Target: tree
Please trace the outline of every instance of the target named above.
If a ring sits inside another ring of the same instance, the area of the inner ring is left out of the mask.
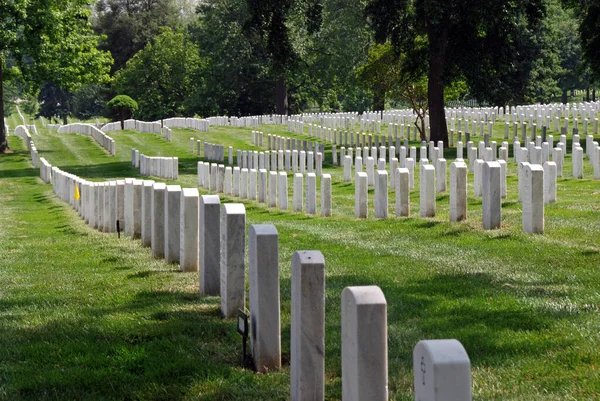
[[[315,34],[320,30],[322,21],[322,13],[323,5],[321,0],[247,0],[250,17],[247,26],[248,30],[258,33],[265,41],[266,52],[269,57],[273,76],[275,77],[275,101],[277,114],[288,114],[288,99],[287,74],[291,72],[296,64],[300,61],[298,52],[295,48],[291,35],[294,34],[301,38]]]
[[[128,61],[139,51],[145,47],[154,37],[159,35],[164,27],[177,27],[179,20],[178,7],[186,16],[188,7],[183,0],[180,5],[171,0],[100,0],[95,3],[95,12],[94,29],[97,34],[105,35],[105,39],[99,44],[101,49],[110,51],[114,61],[112,72],[114,73],[124,67]]]
[[[194,114],[187,106],[186,100],[194,95],[203,85],[203,73],[204,65],[199,55],[199,50],[189,39],[188,35],[182,32],[175,32],[167,27],[162,34],[156,37],[131,59],[127,63],[126,67],[116,73],[114,85],[117,92],[127,94],[139,100],[139,108],[136,114],[139,118],[146,120],[155,120],[179,115]]]
[[[369,51],[368,60],[356,69],[359,81],[373,92],[373,110],[384,110],[386,97],[388,93],[396,87],[402,84],[402,80],[400,66],[400,62],[394,53],[391,43],[387,42],[383,45],[377,44],[373,44]]]
[[[600,80],[600,33],[598,29],[600,25],[600,0],[569,0],[568,3],[577,9],[579,17],[579,32],[581,40],[581,44],[584,60],[591,72],[591,78],[595,81]]]
[[[106,103],[108,89],[104,86],[91,84],[88,84],[83,86],[74,93],[70,101],[71,111],[72,115],[78,119],[85,120],[105,114],[106,108]]]
[[[51,79],[67,91],[74,90],[84,82],[105,81],[109,79],[108,72],[112,60],[108,54],[97,50],[98,38],[92,34],[89,19],[90,15],[87,0],[14,0],[9,2],[4,2],[0,8],[0,86],[0,99],[3,99],[3,90],[5,81],[17,78],[28,84],[32,93],[43,82]],[[4,152],[8,147],[4,130],[4,125],[0,123],[0,152]],[[4,114],[4,102],[0,106],[0,114]],[[11,67],[5,70],[8,61]]]
[[[381,43],[390,37],[398,52],[406,54],[407,59],[406,68],[412,71],[425,71],[427,75],[430,124],[430,139],[434,141],[443,140],[447,145],[448,135],[444,109],[444,87],[457,78],[464,77],[477,98],[501,104],[515,99],[515,94],[522,94],[531,69],[531,62],[536,56],[538,51],[531,39],[537,31],[545,10],[544,0],[535,0],[527,2],[516,2],[485,0],[476,3],[466,0],[373,0],[366,6],[366,14],[375,32],[376,40]]]
[[[130,97],[126,95],[117,95],[107,103],[107,108],[115,115],[120,119],[122,131],[124,128],[124,120],[130,118],[137,111],[138,107],[137,102]]]
[[[246,0],[211,0],[198,4],[198,20],[190,26],[190,39],[197,46],[201,59],[205,60],[202,76],[205,85],[195,94],[188,94],[188,108],[202,115],[228,115],[232,116],[266,114],[272,113],[274,109],[274,84],[270,74],[268,58],[260,37],[244,28],[249,15]]]
[[[47,82],[42,87],[38,96],[38,100],[40,103],[39,115],[40,115],[49,119],[60,119],[65,126],[68,123],[67,118],[70,112],[70,104],[72,95],[65,91],[58,85],[51,82]]]

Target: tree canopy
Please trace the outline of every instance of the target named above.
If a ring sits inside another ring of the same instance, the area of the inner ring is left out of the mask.
[[[0,8],[0,81],[2,89],[7,80],[17,79],[26,84],[33,93],[43,82],[51,81],[68,91],[76,90],[81,84],[89,82],[107,82],[110,78],[108,74],[112,60],[109,54],[97,49],[98,39],[91,30],[89,3],[85,0],[16,0],[9,2],[4,2]],[[0,151],[4,151],[7,146],[3,123],[0,126]],[[3,115],[4,102],[0,106]]]
[[[156,37],[126,63],[126,67],[116,73],[114,86],[118,93],[127,94],[138,100],[139,108],[137,112],[138,117],[145,120],[154,120],[169,117],[188,114],[194,114],[194,110],[189,106],[197,98],[197,94],[203,84],[203,63],[200,57],[198,48],[190,41],[188,35],[183,32],[175,32],[166,28],[163,33]]]
[[[475,4],[467,0],[372,0],[365,9],[374,29],[376,40],[382,42],[390,38],[398,52],[406,55],[403,69],[415,74],[426,73],[428,78],[428,96],[432,141],[442,140],[447,143],[448,136],[444,110],[444,87],[457,78],[464,78],[477,99],[497,104],[504,104],[518,101],[516,96],[522,94],[539,49],[533,39],[545,14],[545,4],[543,0],[535,0],[527,2],[514,2],[487,0]]]

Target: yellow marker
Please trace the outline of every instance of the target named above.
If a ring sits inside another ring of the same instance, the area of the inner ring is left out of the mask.
[[[79,200],[80,199],[80,195],[79,191],[78,186],[79,185],[75,184],[74,197],[75,200]]]

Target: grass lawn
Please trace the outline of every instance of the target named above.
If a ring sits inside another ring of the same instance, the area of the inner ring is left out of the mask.
[[[585,180],[571,180],[570,152],[567,156],[563,179],[558,179],[558,203],[546,206],[546,234],[524,235],[521,228],[521,206],[517,199],[516,164],[508,163],[508,198],[503,201],[502,229],[486,232],[481,229],[481,198],[469,198],[469,221],[449,224],[449,193],[438,194],[436,219],[418,218],[418,174],[411,196],[411,218],[373,220],[372,188],[369,194],[369,220],[354,219],[354,184],[343,183],[343,170],[332,166],[328,145],[324,171],[333,175],[333,217],[327,219],[271,209],[254,201],[245,201],[248,223],[274,223],[280,235],[280,267],[283,370],[261,376],[241,367],[241,342],[234,320],[221,320],[218,298],[198,296],[197,274],[178,272],[178,266],[152,259],[148,248],[142,248],[140,241],[92,230],[39,179],[20,138],[11,136],[8,144],[17,152],[0,158],[0,400],[126,399],[155,400],[276,400],[289,398],[290,280],[291,256],[295,250],[314,249],[323,252],[326,262],[326,399],[341,399],[340,293],[348,285],[380,285],[388,301],[389,387],[391,400],[412,400],[412,349],[420,339],[455,338],[462,342],[471,358],[474,400],[590,400],[600,398],[600,181],[591,181],[592,171],[585,159]],[[43,129],[38,123],[39,135],[33,138],[41,157],[66,171],[94,180],[140,176],[130,163],[131,146],[150,156],[179,156],[180,186],[196,187],[196,156],[189,152],[189,137],[251,150],[249,129],[212,126],[210,134],[174,129],[172,143],[156,135],[128,131],[108,133],[116,142],[116,157],[111,157],[88,137]],[[289,136],[284,127],[264,126],[261,131]],[[453,160],[453,150],[445,150],[448,167]],[[501,143],[504,129],[498,128],[494,139]],[[394,196],[390,190],[390,216],[394,209]],[[13,129],[17,122],[12,115],[8,123]],[[222,202],[240,200],[222,196]]]

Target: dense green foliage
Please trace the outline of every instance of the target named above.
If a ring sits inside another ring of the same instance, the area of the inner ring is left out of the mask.
[[[197,48],[184,32],[176,32],[166,29],[163,33],[156,37],[131,59],[127,63],[126,67],[121,70],[116,74],[114,86],[119,93],[125,93],[138,99],[139,109],[136,115],[143,120],[153,120],[180,115],[194,115],[192,104],[197,106],[203,101],[198,94],[203,85],[203,64]]]
[[[130,97],[126,95],[117,95],[107,103],[107,108],[112,112],[114,116],[120,120],[121,124],[121,129],[124,129],[124,120],[132,117],[132,116],[138,109],[138,103]]]
[[[0,88],[4,86],[6,80],[16,79],[29,86],[30,92],[34,92],[43,83],[49,81],[57,85],[63,90],[68,92],[76,90],[83,83],[109,81],[108,71],[112,60],[108,53],[97,50],[98,38],[92,34],[89,9],[87,0],[16,0],[8,2],[3,2],[0,8],[0,79]],[[0,123],[0,153],[6,146],[4,126]],[[0,115],[3,115],[4,101],[0,106]],[[4,75],[5,64],[11,67]],[[0,98],[4,98],[2,89],[0,89]]]

